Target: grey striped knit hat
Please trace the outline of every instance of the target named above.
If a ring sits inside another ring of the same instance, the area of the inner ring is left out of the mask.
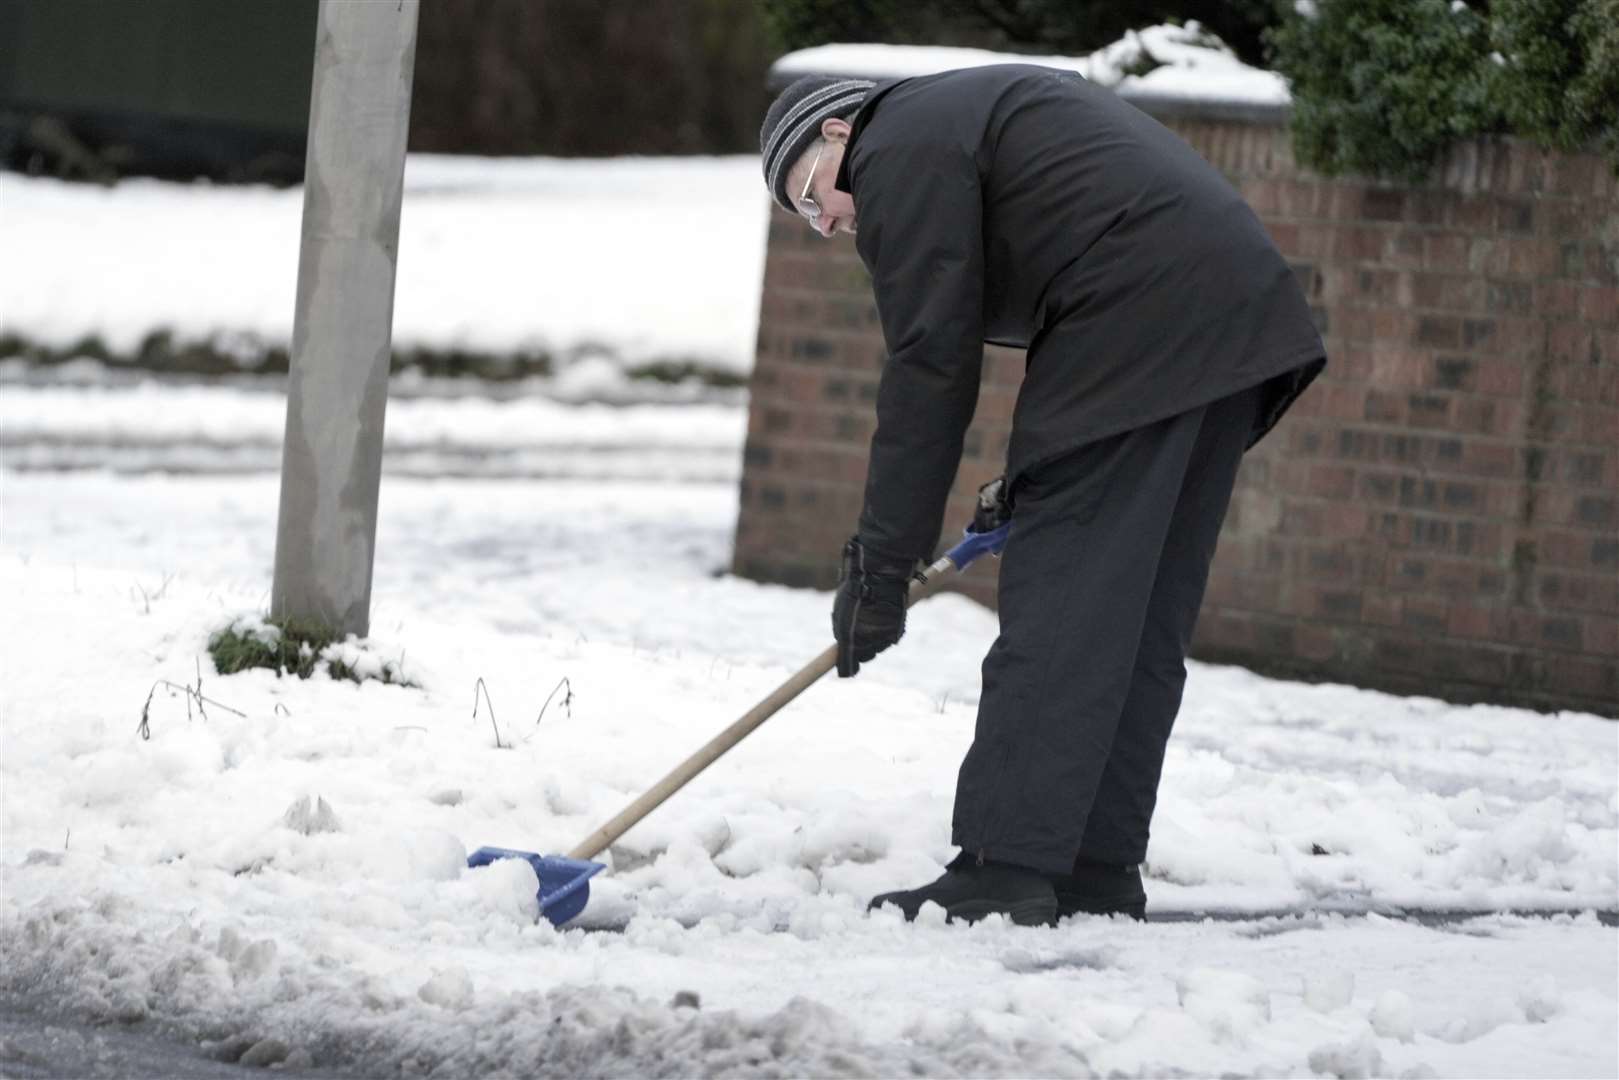
[[[857,111],[875,82],[865,80],[819,76],[806,76],[795,81],[778,96],[767,112],[760,133],[762,163],[766,183],[775,201],[785,209],[795,211],[794,199],[786,192],[786,175],[802,154],[819,136],[822,122],[829,117],[847,118]]]

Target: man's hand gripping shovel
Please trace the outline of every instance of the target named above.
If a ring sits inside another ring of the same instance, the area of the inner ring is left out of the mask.
[[[481,847],[468,858],[468,866],[477,867],[505,858],[523,858],[533,866],[539,881],[538,897],[542,916],[558,926],[580,914],[589,899],[589,879],[607,868],[592,859],[791,701],[836,666],[837,645],[833,643],[771,693],[564,856],[550,855],[496,847]],[[918,585],[910,591],[908,607],[931,594],[948,571],[963,571],[983,554],[1001,554],[1011,526],[1001,478],[981,488],[973,524],[965,530],[963,539],[915,577]]]

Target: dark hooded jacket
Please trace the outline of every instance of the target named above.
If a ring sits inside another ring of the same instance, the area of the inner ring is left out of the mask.
[[[836,184],[854,197],[858,219],[857,250],[870,272],[888,354],[881,380],[860,535],[867,546],[889,557],[922,559],[931,556],[977,399],[984,342],[1027,348],[1027,368],[1016,407],[1006,466],[1014,500],[1020,474],[1089,442],[1143,426],[1266,382],[1268,400],[1248,442],[1256,443],[1324,364],[1324,348],[1295,277],[1237,191],[1181,138],[1116,95],[1071,73],[1030,65],[997,65],[880,83],[857,113]]]

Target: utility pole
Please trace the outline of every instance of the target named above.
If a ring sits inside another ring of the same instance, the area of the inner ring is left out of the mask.
[[[301,238],[271,610],[272,619],[312,624],[337,633],[368,634],[403,176],[420,0],[321,0],[318,13]]]

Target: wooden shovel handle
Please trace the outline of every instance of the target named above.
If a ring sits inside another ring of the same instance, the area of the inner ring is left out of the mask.
[[[566,856],[571,859],[589,860],[607,848],[618,838],[820,678],[835,667],[838,645],[832,644],[739,719],[721,732],[613,818],[592,833]],[[926,580],[912,586],[907,605],[912,606],[932,592],[942,576],[931,572],[940,566],[935,564]]]
[[[592,859],[643,818],[835,666],[837,647],[834,643],[740,718],[721,732],[613,818],[595,831],[568,854],[569,858],[581,860]]]

